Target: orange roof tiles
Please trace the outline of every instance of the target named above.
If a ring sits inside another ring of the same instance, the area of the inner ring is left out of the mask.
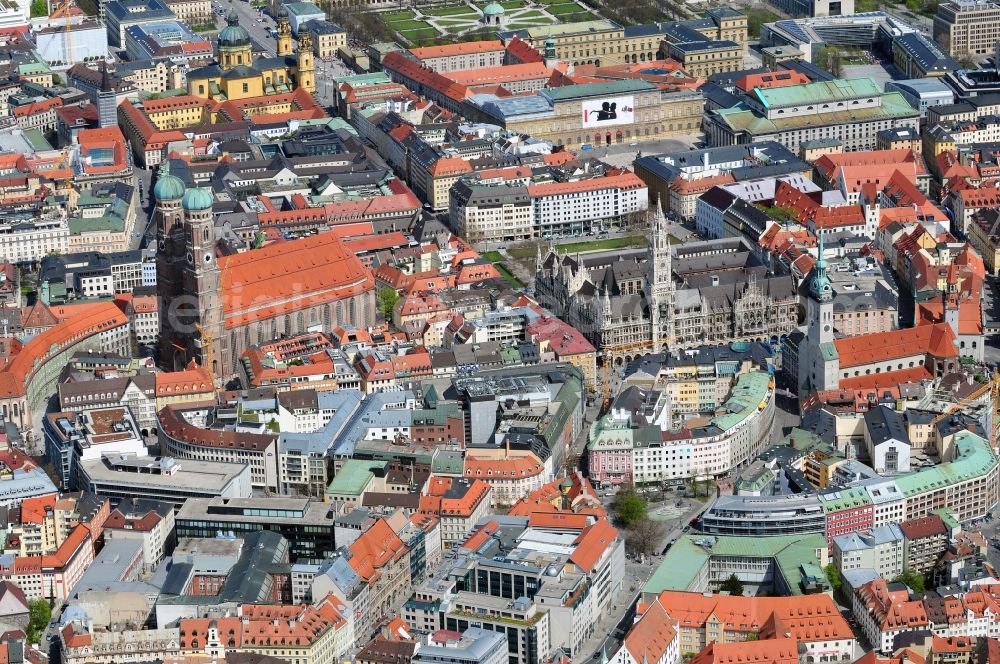
[[[590,573],[603,555],[620,534],[607,520],[601,519],[583,530],[574,542],[576,547],[570,556],[570,560],[578,566],[585,572]]]
[[[505,50],[504,44],[499,40],[485,40],[481,41],[463,42],[409,49],[411,54],[422,60],[427,59],[501,51]]]
[[[781,70],[781,71],[752,74],[748,74],[736,80],[735,86],[744,92],[749,92],[755,88],[772,88],[811,83],[810,79],[802,73],[792,70]]]
[[[20,507],[21,511],[21,523],[39,525],[43,523],[47,512],[51,512],[55,506],[57,499],[55,493],[47,496],[28,498],[23,500]]]
[[[708,620],[718,620],[726,631],[748,634],[756,632],[763,637],[787,634],[800,641],[812,642],[854,638],[850,627],[831,598],[824,594],[783,597],[749,597],[705,594],[679,591],[663,591],[656,600],[665,607],[672,619],[682,627],[702,628]]]
[[[677,636],[674,624],[664,607],[657,600],[651,604],[637,621],[632,626],[623,641],[623,647],[627,649],[632,657],[632,661],[641,662],[658,662],[662,660],[665,653]]]
[[[840,379],[839,388],[843,390],[867,390],[897,387],[902,384],[919,382],[933,379],[931,372],[926,367],[919,366],[894,371]]]
[[[349,563],[354,571],[367,582],[374,583],[381,574],[380,569],[390,562],[407,553],[405,545],[396,534],[385,520],[380,518],[374,524],[349,546],[351,557]]]
[[[544,465],[532,454],[521,456],[514,456],[503,459],[491,459],[479,458],[466,454],[463,474],[467,477],[480,477],[487,481],[536,476],[544,472]]]
[[[958,352],[955,345],[956,338],[950,326],[942,323],[915,327],[834,340],[840,360],[841,369],[860,366],[923,354],[939,358],[958,357]]]
[[[374,289],[374,279],[371,273],[334,233],[322,233],[307,238],[269,245],[262,248],[219,258],[226,329],[346,298]]]
[[[856,591],[858,597],[878,626],[882,631],[903,629],[901,628],[915,629],[929,626],[929,622],[923,602],[909,599],[909,593],[905,588],[901,590],[889,590],[887,583],[884,579],[878,578],[860,587]]]
[[[793,638],[778,638],[773,639],[727,643],[713,642],[690,660],[688,664],[796,664],[800,663],[797,640]]]
[[[178,371],[157,373],[155,377],[156,397],[164,397],[182,395],[189,395],[214,392],[215,388],[213,377],[207,369],[200,367],[196,367]]]
[[[533,80],[547,80],[551,75],[552,70],[543,63],[532,62],[520,64],[448,72],[443,75],[460,84],[468,86],[499,85],[506,83]]]
[[[110,330],[127,325],[129,320],[113,302],[103,302],[90,305],[65,306],[58,309],[72,311],[75,315],[43,331],[26,342],[19,352],[0,369],[0,396],[13,397],[25,394],[30,376],[47,361],[83,339]]]
[[[622,190],[645,188],[646,184],[637,176],[629,170],[615,174],[610,174],[604,177],[594,178],[572,182],[555,182],[531,185],[527,187],[529,195],[534,198],[555,195],[560,195],[592,192],[616,188]]]

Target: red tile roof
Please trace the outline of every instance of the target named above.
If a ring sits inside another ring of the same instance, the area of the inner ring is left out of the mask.
[[[482,41],[462,42],[433,46],[409,49],[411,54],[422,60],[428,59],[493,52],[501,52],[505,50],[504,44],[499,40],[486,40]]]
[[[796,664],[800,663],[797,640],[793,638],[778,638],[773,639],[727,643],[712,642],[693,658],[689,660],[689,664]]]
[[[334,233],[321,233],[314,236],[283,243],[272,244],[262,248],[220,258],[221,286],[226,330],[235,327],[339,300],[374,289],[374,279],[371,273]]]
[[[921,354],[925,354],[938,358],[958,358],[958,352],[955,345],[956,339],[951,327],[945,324],[933,324],[913,328],[909,328],[839,339],[834,341],[840,360],[840,369],[877,363]]]
[[[24,395],[31,376],[47,362],[71,346],[79,343],[81,340],[128,324],[128,320],[119,308],[111,301],[89,305],[65,305],[57,309],[77,314],[47,329],[30,339],[13,358],[0,368],[0,397],[14,397]]]

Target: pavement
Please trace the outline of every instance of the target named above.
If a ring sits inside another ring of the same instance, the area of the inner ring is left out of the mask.
[[[628,143],[615,143],[603,146],[596,146],[591,150],[579,151],[580,156],[592,156],[619,168],[630,167],[637,156],[654,155],[691,149],[704,138],[701,133],[697,132],[689,135],[648,141],[640,141]]]
[[[264,49],[266,57],[274,57],[276,50],[276,43],[274,38],[270,36],[268,30],[276,28],[276,22],[269,16],[260,14],[257,9],[253,7],[247,2],[240,0],[231,0],[227,2],[213,1],[213,9],[216,13],[216,23],[221,27],[225,25],[225,16],[231,8],[236,10],[240,20],[240,24],[249,34],[253,42],[258,44]],[[218,14],[219,9],[223,11],[223,15]]]

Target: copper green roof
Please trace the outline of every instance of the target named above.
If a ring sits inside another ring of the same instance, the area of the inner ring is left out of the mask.
[[[784,578],[786,586],[801,595],[799,580],[802,568],[807,569],[818,562],[817,551],[826,549],[828,545],[824,536],[819,534],[800,535],[767,537],[748,537],[689,535],[682,535],[670,549],[658,568],[643,588],[643,593],[656,594],[664,590],[686,591],[696,588],[700,577],[712,558],[769,558],[774,560],[776,573]]]
[[[869,77],[851,79],[839,79],[772,88],[755,88],[752,93],[764,106],[770,108],[801,105],[810,105],[847,100],[865,96],[872,97],[883,95],[882,87],[873,79]]]
[[[954,448],[956,452],[954,460],[896,478],[896,482],[905,496],[910,497],[987,475],[993,467],[997,465],[997,460],[987,441],[981,437],[969,431],[958,431],[954,437]]]
[[[750,109],[741,106],[713,111],[722,123],[729,126],[734,132],[745,132],[755,136],[765,136],[785,131],[800,130],[824,126],[848,124],[859,122],[917,117],[919,113],[897,92],[881,93],[881,106],[849,109],[815,115],[808,115],[769,119]]]

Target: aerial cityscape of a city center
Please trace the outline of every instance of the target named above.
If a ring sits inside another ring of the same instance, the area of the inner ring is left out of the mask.
[[[1000,664],[1000,425],[1000,0],[74,0],[0,0],[0,664]]]

